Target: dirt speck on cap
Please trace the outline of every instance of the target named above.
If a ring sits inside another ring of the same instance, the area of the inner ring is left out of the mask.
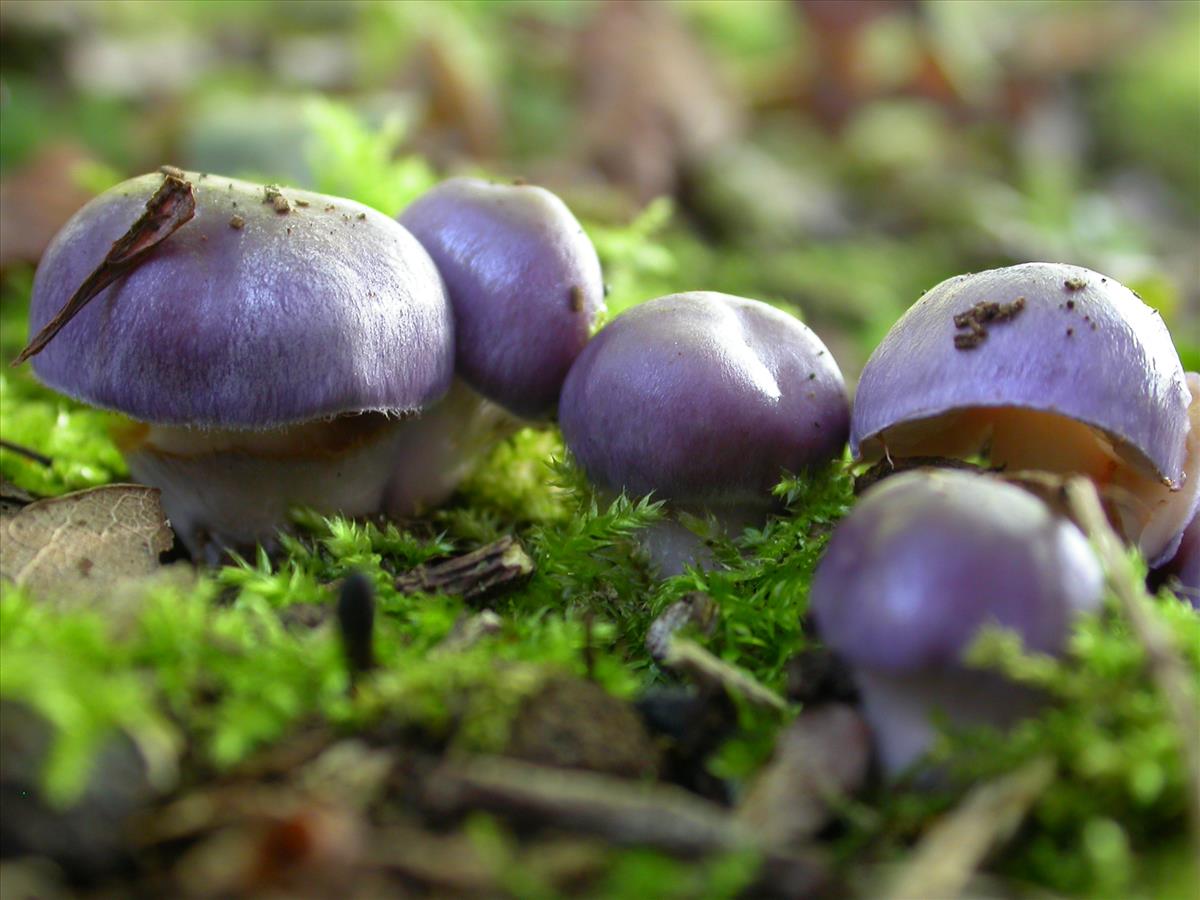
[[[264,197],[263,202],[271,205],[277,213],[282,214],[289,213],[292,209],[291,203],[283,193],[281,188],[275,184],[269,184],[264,186]]]
[[[988,337],[988,326],[1010,321],[1020,314],[1025,309],[1026,301],[1024,297],[1019,297],[1010,303],[1001,303],[993,301],[981,301],[962,313],[954,314],[953,321],[956,328],[962,330],[954,335],[954,346],[960,350],[970,350],[980,345]]]

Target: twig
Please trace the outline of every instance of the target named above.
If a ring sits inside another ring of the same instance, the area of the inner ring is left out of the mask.
[[[645,846],[686,858],[754,848],[763,852],[762,878],[788,896],[817,896],[830,889],[830,875],[821,858],[806,848],[776,849],[764,846],[754,831],[744,826],[721,807],[674,786],[640,782],[597,773],[558,768],[499,757],[482,755],[440,764],[424,782],[423,802],[428,811],[443,815],[456,816],[481,810],[524,824],[591,835],[621,846]]]
[[[97,295],[119,277],[140,265],[151,250],[193,218],[195,211],[195,197],[191,183],[183,179],[179,170],[164,171],[164,182],[147,202],[143,213],[124,235],[115,241],[103,260],[84,281],[54,317],[37,334],[11,363],[16,367],[38,353]]]
[[[652,846],[672,853],[697,854],[751,846],[753,835],[717,805],[675,787],[641,783],[598,773],[568,770],[499,757],[477,756],[442,764],[426,780],[425,802],[439,813],[450,814],[480,809],[513,818],[599,836],[615,843]]]
[[[756,705],[781,711],[787,710],[787,703],[782,697],[760,683],[750,674],[722,660],[695,642],[679,636],[680,631],[693,624],[706,631],[711,630],[719,611],[712,598],[701,592],[692,592],[670,606],[654,620],[648,630],[645,642],[647,650],[655,661],[667,668],[685,673],[701,684],[719,687],[739,695]]]
[[[756,705],[782,712],[787,710],[787,703],[780,695],[763,685],[747,672],[722,660],[695,642],[685,638],[673,637],[663,663],[666,667],[685,672],[697,681],[706,684],[719,685]]]
[[[661,665],[669,655],[671,642],[678,632],[689,625],[697,625],[702,631],[709,632],[715,623],[718,610],[712,598],[701,592],[691,592],[662,612],[651,624],[647,631],[645,645],[652,658]]]
[[[1200,868],[1200,703],[1191,686],[1187,667],[1173,644],[1170,634],[1152,611],[1151,600],[1121,542],[1109,524],[1094,486],[1085,478],[1073,478],[1066,486],[1068,501],[1076,518],[1093,542],[1133,631],[1145,651],[1150,673],[1167,703],[1179,733],[1188,781],[1188,800],[1197,865]]]
[[[935,824],[923,838],[885,896],[889,900],[911,900],[915,898],[950,898],[959,896],[974,873],[990,852],[1007,840],[1020,824],[1032,805],[1054,778],[1054,764],[1047,758],[1038,758],[1012,773],[973,788],[959,806]]]
[[[0,448],[4,449],[22,456],[46,467],[52,466],[53,462],[52,458],[19,444],[14,443],[8,440],[0,439]]]
[[[395,582],[396,589],[404,593],[440,593],[460,596],[465,600],[476,599],[515,585],[530,576],[534,569],[534,561],[515,537],[507,536],[474,551],[438,564],[421,566],[398,577]]]

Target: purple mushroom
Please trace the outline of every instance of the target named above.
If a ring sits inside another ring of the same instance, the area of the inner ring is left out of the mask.
[[[893,774],[905,769],[930,747],[938,713],[959,726],[989,724],[1003,727],[1037,709],[1040,697],[996,673],[964,666],[963,655],[984,626],[996,625],[1015,631],[1030,651],[1056,655],[1065,649],[1073,617],[1101,606],[1103,571],[1082,532],[1026,491],[989,476],[949,470],[919,470],[897,475],[870,489],[835,531],[814,576],[810,594],[811,606],[820,635],[853,669],[884,768]]]
[[[1200,505],[1193,506],[1193,515],[1177,542],[1169,551],[1169,557],[1153,574],[1153,582],[1163,584],[1200,611]],[[1200,455],[1200,373],[1189,372],[1186,377],[1194,399],[1190,408],[1191,418],[1191,431],[1189,435],[1189,454]]]
[[[604,490],[665,499],[675,512],[714,516],[728,529],[762,521],[773,507],[772,488],[786,471],[795,472],[833,460],[843,452],[849,424],[848,400],[841,373],[822,341],[798,319],[760,302],[717,293],[697,292],[665,296],[629,310],[602,329],[575,362],[564,385],[558,414],[565,442],[592,482]],[[684,563],[696,561],[697,539],[682,526],[671,520],[645,539],[662,575],[675,574]]]
[[[454,178],[432,189],[406,209],[399,219],[429,252],[443,277],[454,313],[456,337],[456,374],[473,389],[519,417],[548,418],[553,414],[566,373],[588,340],[593,322],[604,307],[601,268],[595,249],[574,216],[557,196],[537,186],[495,184],[471,178]]]
[[[446,464],[432,448],[398,475],[394,457],[407,445],[427,445],[413,431],[447,429],[438,419],[403,418],[427,408],[448,391],[453,375],[453,322],[441,280],[427,252],[401,225],[364,205],[328,196],[194,173],[195,217],[152,251],[143,263],[98,294],[32,362],[41,381],[74,398],[120,412],[136,421],[120,439],[134,477],[163,489],[163,504],[177,532],[194,551],[208,542],[242,547],[271,537],[292,503],[351,514],[376,512],[390,493],[405,496],[438,491]],[[126,181],[90,202],[64,226],[44,255],[34,283],[30,325],[34,333],[52,317],[135,220],[162,180],[157,174]]]
[[[1181,541],[1173,557],[1155,572],[1156,581],[1163,583],[1178,596],[1200,610],[1200,513],[1196,514],[1184,531]]]
[[[1189,424],[1200,405],[1190,392],[1178,356],[1161,317],[1117,281],[1080,267],[1047,263],[1032,263],[951,278],[930,290],[898,321],[868,361],[859,384],[853,412],[851,448],[857,458],[926,456],[985,457],[991,464],[1013,470],[1030,469],[1091,476],[1116,511],[1117,527],[1153,562],[1169,556],[1200,498],[1200,429]]]

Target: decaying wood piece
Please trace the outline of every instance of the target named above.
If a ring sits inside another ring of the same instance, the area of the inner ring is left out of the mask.
[[[476,550],[440,563],[421,566],[398,577],[395,582],[396,589],[404,593],[440,593],[459,596],[466,600],[477,599],[518,584],[528,578],[534,572],[534,562],[518,539],[512,536],[506,536]]]

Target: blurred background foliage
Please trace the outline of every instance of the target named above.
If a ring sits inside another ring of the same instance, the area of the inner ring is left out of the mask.
[[[361,199],[391,214],[444,173],[471,172],[529,179],[559,191],[588,224],[609,266],[611,311],[674,289],[714,289],[771,300],[807,318],[853,377],[882,333],[923,290],[955,273],[1034,259],[1080,263],[1125,281],[1165,314],[1189,367],[1200,368],[1200,255],[1196,254],[1200,190],[1200,4],[1193,2],[1087,2],[732,0],[657,3],[448,0],[433,2],[178,0],[168,4],[113,0],[6,0],[0,8],[0,266],[8,280],[24,280],[55,230],[93,193],[121,178],[170,163],[194,169],[280,181]]]

